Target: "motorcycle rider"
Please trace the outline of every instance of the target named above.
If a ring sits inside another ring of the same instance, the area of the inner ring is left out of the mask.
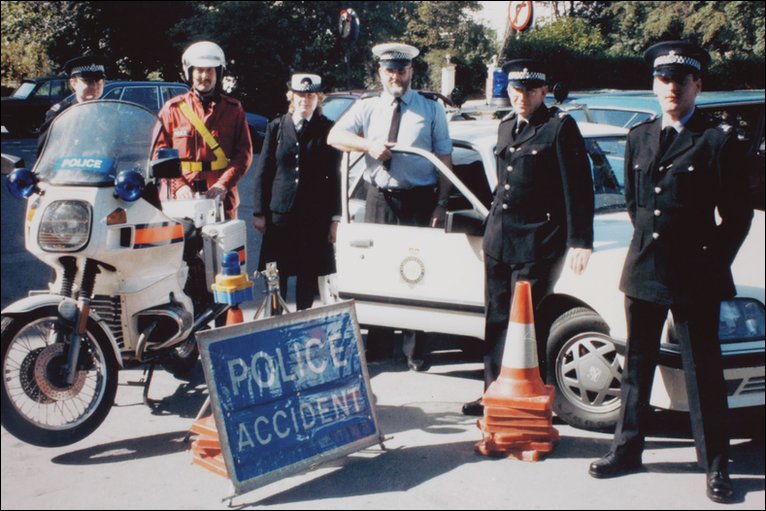
[[[55,104],[46,112],[44,123],[41,125],[38,140],[37,156],[39,156],[47,138],[48,128],[55,118],[74,104],[99,99],[103,93],[106,78],[105,69],[106,61],[105,57],[97,55],[84,55],[67,61],[64,66],[66,74],[69,78],[69,86],[75,94]]]
[[[182,177],[170,180],[161,192],[162,199],[191,199],[196,191],[203,193],[209,198],[219,197],[223,200],[226,219],[236,218],[239,197],[236,185],[252,163],[252,144],[243,108],[239,101],[222,94],[222,77],[226,64],[224,52],[217,44],[209,41],[200,41],[189,46],[182,56],[183,75],[191,87],[191,91],[167,100],[159,114],[161,124],[155,151],[161,148],[174,148],[178,150],[182,165]]]

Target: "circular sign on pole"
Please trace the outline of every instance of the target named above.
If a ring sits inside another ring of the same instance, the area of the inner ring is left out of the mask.
[[[348,44],[353,44],[358,38],[360,30],[360,23],[357,15],[352,8],[341,10],[338,25],[338,37],[344,42]]]
[[[508,17],[510,25],[515,31],[523,31],[530,26],[533,16],[533,1],[511,1],[509,4],[509,8]]]

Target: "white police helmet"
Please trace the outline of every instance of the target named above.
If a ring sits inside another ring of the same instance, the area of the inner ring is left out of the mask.
[[[182,56],[182,67],[186,81],[191,81],[191,67],[218,68],[217,80],[219,84],[222,79],[222,72],[226,66],[226,61],[224,53],[220,46],[210,41],[202,41],[193,44],[186,49]]]

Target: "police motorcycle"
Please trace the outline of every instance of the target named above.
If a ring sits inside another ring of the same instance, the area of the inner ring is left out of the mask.
[[[205,198],[160,202],[156,181],[181,175],[177,150],[161,149],[158,160],[151,160],[157,116],[137,104],[100,100],[75,105],[60,115],[51,125],[47,142],[32,171],[17,168],[8,177],[8,188],[14,196],[27,199],[24,233],[27,250],[55,271],[55,279],[46,290],[33,292],[2,310],[2,425],[14,436],[31,444],[48,447],[68,445],[87,437],[103,422],[115,400],[119,368],[158,363],[177,376],[190,371],[198,357],[194,334],[228,309],[228,305],[213,303],[209,291],[224,251],[235,249],[240,255],[240,265],[244,264],[246,228],[242,220],[224,221],[222,203]]]

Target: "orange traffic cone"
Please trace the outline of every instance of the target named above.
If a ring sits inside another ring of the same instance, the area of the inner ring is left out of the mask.
[[[545,388],[539,373],[531,293],[531,287],[529,282],[521,281],[516,285],[503,355],[501,371],[497,380],[492,383],[483,396],[483,404],[490,405],[499,401],[500,405],[507,403],[507,397],[530,397],[545,394]]]
[[[526,461],[538,461],[540,454],[553,449],[553,443],[559,436],[558,431],[552,427],[552,403],[554,395],[554,386],[543,384],[539,371],[530,284],[522,281],[516,284],[500,374],[486,391],[482,399],[484,406],[484,418],[476,422],[483,435],[482,440],[475,445],[475,452],[490,456],[503,455]]]
[[[226,326],[242,323],[244,322],[243,313],[241,309],[240,309],[238,305],[232,305],[227,312],[226,322]]]

